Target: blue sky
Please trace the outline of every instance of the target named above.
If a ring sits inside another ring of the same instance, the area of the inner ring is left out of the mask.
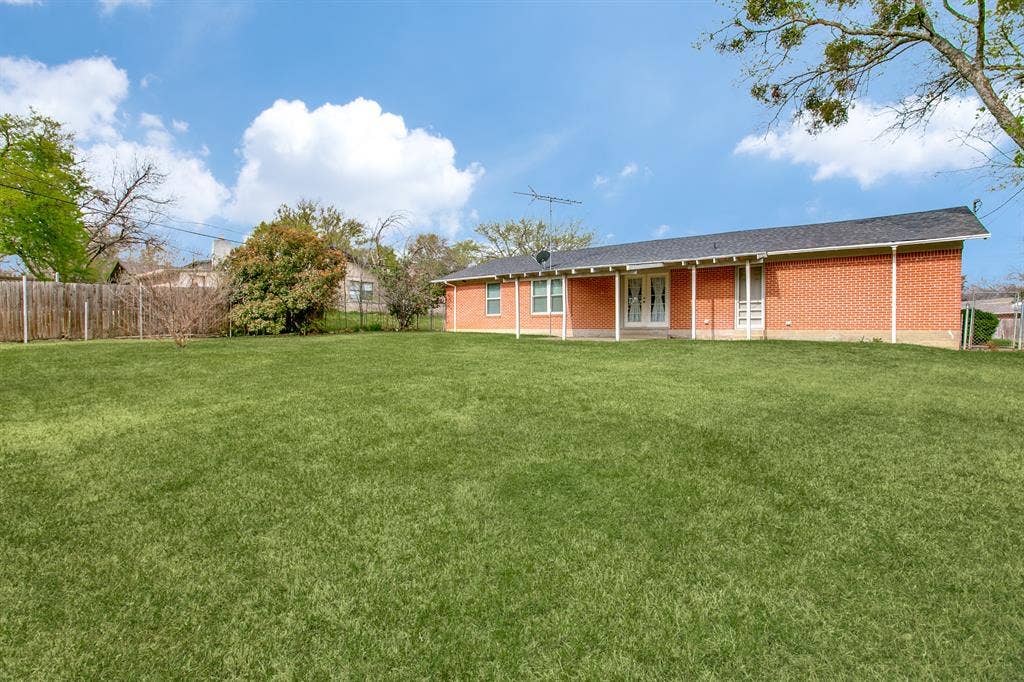
[[[545,217],[547,210],[512,193],[527,187],[583,201],[583,206],[556,210],[556,219],[581,219],[610,242],[877,215],[983,202],[983,216],[1009,195],[988,190],[989,180],[956,169],[971,165],[971,153],[954,142],[951,131],[973,108],[968,100],[944,113],[927,136],[871,143],[886,105],[901,95],[891,84],[879,83],[846,130],[813,140],[784,122],[769,143],[762,140],[770,114],[748,98],[736,60],[692,47],[695,40],[725,16],[716,3],[600,4],[313,4],[59,3],[45,2],[0,6],[0,106],[12,110],[29,104],[75,121],[83,146],[98,169],[120,155],[148,155],[166,163],[177,204],[169,212],[192,222],[179,225],[236,238],[278,202],[304,195],[333,202],[368,221],[388,210],[407,210],[415,229],[438,229],[456,237],[469,236],[476,222],[527,216]],[[964,270],[970,279],[1000,276],[1024,263],[1023,203],[1012,203],[985,220],[993,239],[967,245]],[[186,249],[207,252],[208,239],[172,233],[174,241]]]

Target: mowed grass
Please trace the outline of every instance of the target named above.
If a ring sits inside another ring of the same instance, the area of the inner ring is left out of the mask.
[[[652,341],[615,344],[490,336],[388,333],[324,337],[195,341],[182,351],[165,342],[115,341],[0,347],[0,677],[144,678],[149,677],[592,678],[735,677],[792,678],[1019,678],[1024,663],[1024,354],[954,352],[877,344]]]

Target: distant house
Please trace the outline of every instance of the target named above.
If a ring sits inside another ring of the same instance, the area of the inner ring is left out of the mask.
[[[133,279],[148,286],[165,287],[215,287],[220,285],[222,281],[222,275],[217,267],[223,259],[227,257],[234,248],[230,241],[218,238],[213,241],[211,252],[211,258],[195,260],[182,266],[159,268],[135,274]]]
[[[119,259],[114,258],[112,259],[98,259],[92,263],[91,268],[95,275],[95,281],[102,283],[127,283],[132,281],[134,276],[130,271],[129,267]]]
[[[1012,338],[1013,332],[1014,305],[1017,300],[1013,297],[1007,296],[963,302],[961,308],[972,306],[977,310],[993,313],[1000,319],[992,338],[1005,339]]]
[[[347,261],[345,279],[339,294],[339,307],[348,310],[354,310],[377,311],[381,309],[378,287],[378,281],[371,268],[362,259],[351,253],[346,253]]]
[[[612,338],[665,336],[706,339],[883,340],[957,348],[960,336],[961,258],[965,240],[987,238],[989,233],[968,208],[959,207],[906,214],[799,226],[756,229],[555,252],[541,265],[531,255],[502,258],[454,272],[437,281],[446,284],[446,330],[468,331]]]

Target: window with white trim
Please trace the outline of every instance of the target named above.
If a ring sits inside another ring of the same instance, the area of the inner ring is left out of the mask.
[[[348,296],[349,300],[354,302],[367,301],[371,300],[374,294],[373,287],[373,282],[354,280],[348,280]]]
[[[532,301],[531,310],[533,314],[561,314],[564,309],[564,301],[563,282],[562,278],[554,278],[547,280],[532,280],[531,297]]]
[[[497,316],[501,314],[501,283],[486,283],[485,303],[486,307],[486,315],[491,316]]]

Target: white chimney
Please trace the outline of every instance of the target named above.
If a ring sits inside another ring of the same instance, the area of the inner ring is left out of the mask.
[[[230,254],[234,247],[229,241],[222,238],[216,238],[212,243],[211,259],[212,265],[216,266],[225,258]]]

